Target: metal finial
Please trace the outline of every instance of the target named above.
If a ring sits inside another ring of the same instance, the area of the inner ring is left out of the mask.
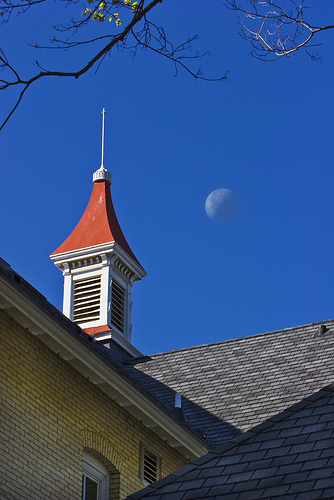
[[[104,167],[104,124],[106,111],[105,108],[103,108],[102,113],[102,146],[101,163],[101,167]]]

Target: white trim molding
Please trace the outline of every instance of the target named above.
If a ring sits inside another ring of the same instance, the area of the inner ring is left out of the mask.
[[[0,294],[4,303],[8,304],[5,310],[33,335],[37,335],[41,341],[93,383],[98,384],[100,389],[121,406],[126,407],[127,411],[170,445],[178,450],[182,455],[191,460],[208,452],[211,448],[193,434],[174,418],[162,407],[141,391],[129,380],[125,377],[110,363],[103,360],[95,350],[93,344],[91,348],[74,335],[72,331],[62,322],[58,321],[55,316],[17,286],[15,281],[0,273]]]
[[[103,465],[98,462],[95,458],[84,452],[83,457],[83,470],[82,493],[82,500],[86,500],[86,489],[91,481],[93,483],[96,485],[96,500],[109,500],[109,476],[108,472]]]
[[[64,289],[63,312],[69,319],[76,321],[79,326],[85,329],[107,325],[113,329],[131,345],[132,327],[131,317],[132,305],[132,288],[133,282],[141,279],[147,274],[132,258],[128,256],[115,241],[103,244],[49,256],[55,265],[62,270],[64,278]],[[89,279],[99,276],[101,280],[100,303],[96,306],[90,322],[88,313],[81,322],[79,316],[75,317],[75,283],[80,281]],[[112,319],[116,316],[111,314],[114,310],[112,293],[114,280],[124,291],[124,309],[121,320],[122,324]]]

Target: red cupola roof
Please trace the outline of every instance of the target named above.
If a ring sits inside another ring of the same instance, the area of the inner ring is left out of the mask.
[[[51,254],[51,257],[56,255],[102,244],[112,242],[116,242],[126,254],[142,267],[129,246],[121,229],[113,206],[110,189],[110,182],[105,179],[98,179],[94,181],[94,185],[91,197],[87,207],[81,219],[73,231],[60,247]]]

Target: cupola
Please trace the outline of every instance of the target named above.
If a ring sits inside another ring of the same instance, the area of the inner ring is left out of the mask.
[[[132,288],[134,281],[142,279],[146,273],[132,251],[124,236],[115,213],[110,191],[111,175],[103,165],[104,147],[104,124],[105,110],[102,110],[102,158],[101,167],[93,174],[93,191],[86,210],[74,230],[58,249],[53,252],[50,257],[58,268],[63,272],[64,282],[63,313],[82,328],[85,332],[106,343],[110,340],[132,355],[136,356],[140,353],[131,344],[132,325],[131,320],[132,298]]]

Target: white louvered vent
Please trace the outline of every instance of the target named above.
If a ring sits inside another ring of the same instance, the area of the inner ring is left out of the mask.
[[[79,280],[74,282],[74,296],[73,317],[73,321],[80,324],[98,320],[100,319],[100,307],[101,285],[101,276],[97,276]]]
[[[118,283],[113,280],[112,283],[112,292],[111,315],[111,319],[112,325],[116,327],[121,333],[124,333],[125,308],[125,291]]]
[[[146,449],[144,449],[143,458],[143,478],[144,482],[150,484],[158,480],[158,456]]]

